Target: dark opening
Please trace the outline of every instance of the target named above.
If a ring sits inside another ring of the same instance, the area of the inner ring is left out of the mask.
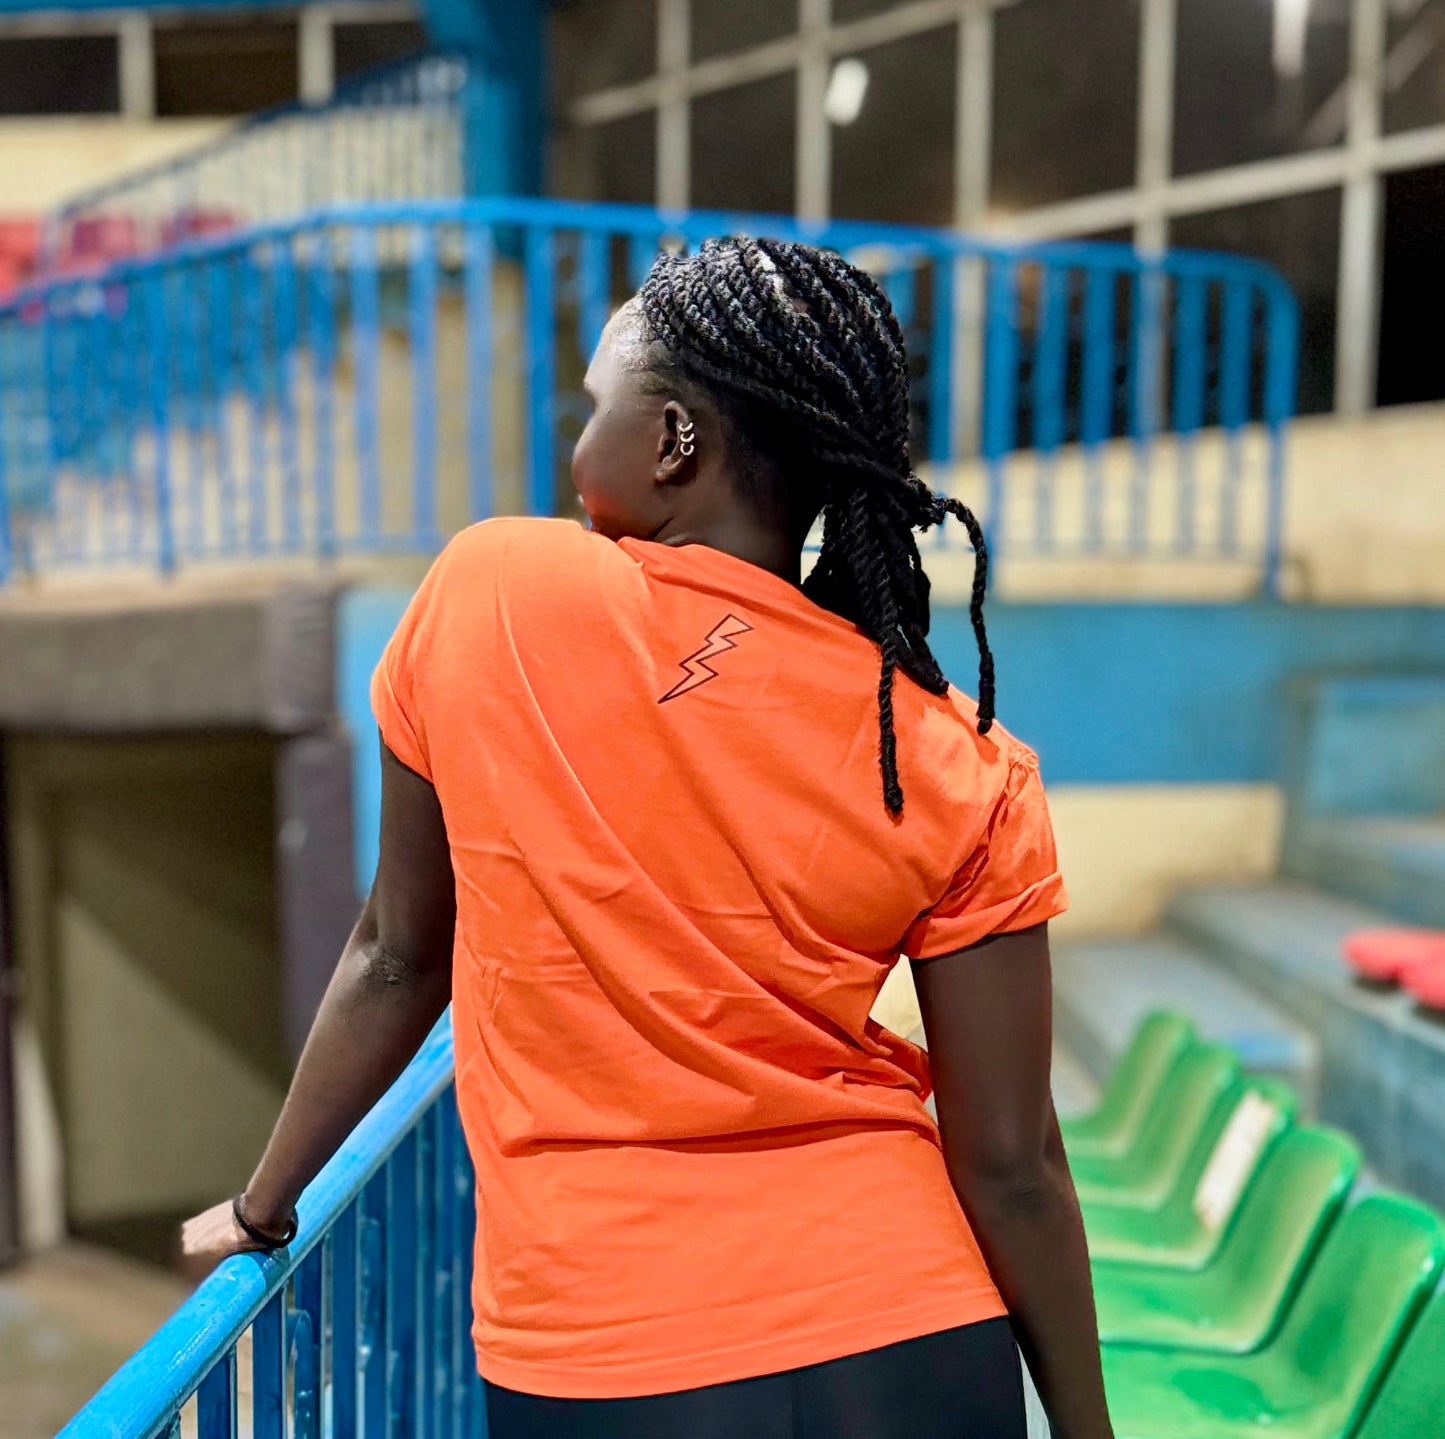
[[[397,60],[426,48],[427,40],[424,25],[411,21],[339,23],[334,28],[334,74],[338,82],[393,60]]]
[[[156,112],[160,117],[203,117],[245,115],[296,99],[299,91],[298,28],[296,22],[199,23],[189,19],[179,26],[157,26],[154,33]]]
[[[1390,175],[1385,179],[1381,318],[1377,397],[1380,405],[1415,403],[1445,399],[1445,348],[1440,338],[1445,332],[1445,165]]]
[[[115,35],[77,35],[48,37],[20,37],[0,39],[0,115],[44,115],[117,113],[120,105],[118,40]]]

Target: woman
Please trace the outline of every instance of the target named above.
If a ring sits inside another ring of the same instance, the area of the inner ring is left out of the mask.
[[[909,468],[907,364],[899,327],[879,287],[836,255],[802,245],[738,239],[657,261],[642,292],[610,322],[586,378],[594,409],[572,463],[591,533],[568,521],[492,520],[454,540],[418,592],[380,664],[372,691],[383,742],[383,819],[377,880],[315,1023],[272,1141],[244,1195],[190,1222],[184,1244],[200,1260],[284,1240],[297,1196],[453,1000],[458,1099],[479,1181],[474,1334],[493,1438],[1013,1439],[1024,1434],[1018,1340],[1060,1439],[1109,1436],[1083,1233],[1049,1095],[1050,995],[1046,921],[1065,904],[1034,756],[992,722],[992,668],[982,624],[985,552],[971,513],[928,492]],[[913,533],[949,513],[963,520],[979,553],[972,612],[983,658],[978,705],[948,687],[927,644],[928,592]],[[868,1018],[882,982],[901,952],[912,958],[929,1055]],[[821,511],[824,541],[815,569],[800,583],[802,545]]]

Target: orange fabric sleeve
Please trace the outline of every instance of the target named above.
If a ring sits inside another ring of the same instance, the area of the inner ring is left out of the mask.
[[[1008,776],[980,841],[941,899],[911,926],[901,946],[903,954],[920,960],[962,949],[996,933],[1023,930],[1064,912],[1067,898],[1058,864],[1052,825],[1036,756],[1022,745],[1015,745],[1010,756]]]
[[[385,746],[408,768],[430,781],[432,776],[424,716],[420,699],[428,657],[438,628],[439,595],[443,589],[451,547],[447,548],[433,565],[407,607],[374,672],[371,685],[371,704]]]

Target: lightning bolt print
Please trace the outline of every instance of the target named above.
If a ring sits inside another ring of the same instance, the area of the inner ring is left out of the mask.
[[[693,691],[718,676],[708,662],[736,648],[735,637],[751,631],[752,626],[730,613],[708,634],[703,646],[680,662],[686,677],[660,698],[659,703],[664,703]]]

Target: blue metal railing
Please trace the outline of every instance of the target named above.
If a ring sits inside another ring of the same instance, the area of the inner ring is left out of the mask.
[[[470,1338],[472,1250],[476,1190],[452,1095],[452,1039],[445,1018],[396,1085],[353,1133],[301,1199],[298,1236],[289,1248],[269,1257],[243,1256],[226,1261],[61,1431],[61,1439],[238,1439],[320,1439],[321,1435],[368,1436],[403,1434],[458,1439],[485,1433],[484,1405]]]
[[[905,327],[914,364],[915,450],[933,485],[960,493],[981,512],[995,550],[1008,557],[1145,556],[1254,565],[1268,588],[1278,575],[1285,433],[1293,408],[1298,326],[1293,296],[1275,271],[1245,259],[1182,251],[1146,258],[1123,246],[1081,243],[1013,247],[941,231],[841,222],[809,226],[778,216],[664,215],[639,208],[502,198],[334,210],[120,264],[99,279],[71,278],[36,287],[0,309],[0,576],[62,568],[147,565],[163,570],[216,560],[434,549],[448,532],[494,512],[556,513],[572,504],[564,466],[585,414],[580,378],[610,309],[635,287],[658,249],[741,228],[832,244],[882,276]],[[963,545],[962,531],[945,524],[930,543]]]
[[[215,140],[80,193],[45,218],[42,265],[50,270],[105,264],[207,234],[248,228],[322,208],[353,203],[456,198],[464,195],[464,112],[472,62],[461,52],[429,51],[384,65],[339,84],[331,98],[323,103],[290,102],[247,118]]]

